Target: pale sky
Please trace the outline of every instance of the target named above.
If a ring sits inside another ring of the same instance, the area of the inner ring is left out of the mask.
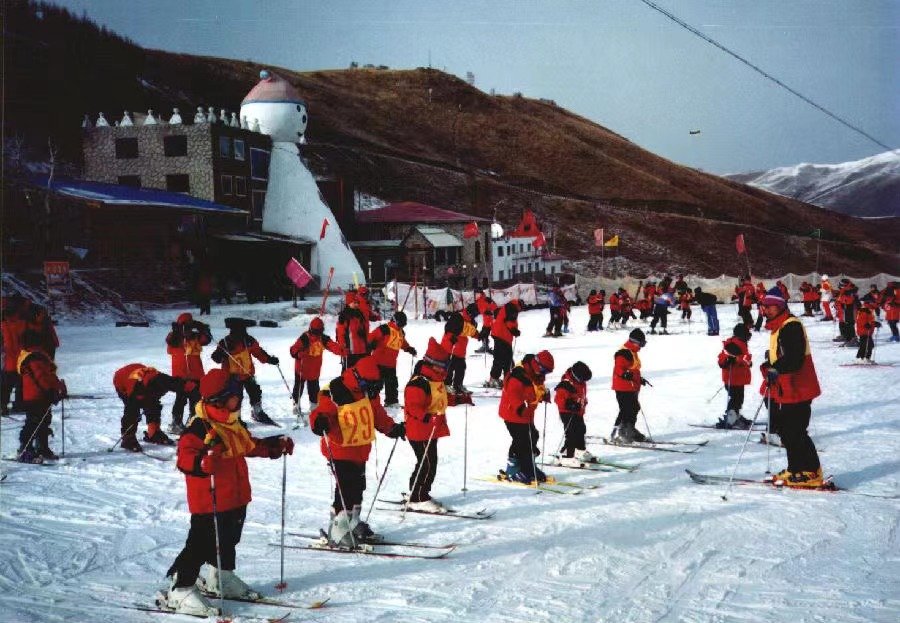
[[[644,148],[679,163],[716,173],[733,173],[808,162],[837,163],[863,158],[886,150],[822,113],[638,0],[358,0],[54,0],[145,47],[253,61],[302,71],[346,68],[353,61],[403,69],[431,65],[463,78],[471,70],[479,89],[548,99],[620,134]],[[900,148],[900,0],[653,0],[658,5],[890,148]]]

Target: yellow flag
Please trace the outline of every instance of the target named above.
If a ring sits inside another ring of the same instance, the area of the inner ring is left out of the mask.
[[[619,236],[615,234],[610,240],[605,243],[604,244],[605,247],[617,247],[619,243]]]

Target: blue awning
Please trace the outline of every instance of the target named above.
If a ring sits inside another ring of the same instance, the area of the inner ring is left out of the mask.
[[[87,201],[92,201],[111,206],[133,206],[171,208],[190,211],[245,216],[247,212],[241,209],[197,198],[186,194],[155,189],[119,185],[67,178],[55,177],[50,188],[55,193]],[[39,187],[47,189],[48,175],[32,176],[33,183]]]

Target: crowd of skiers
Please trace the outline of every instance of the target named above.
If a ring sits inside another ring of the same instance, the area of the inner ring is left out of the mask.
[[[565,434],[557,461],[573,467],[596,460],[585,447],[587,386],[594,372],[581,360],[564,371],[556,387],[548,388],[545,379],[556,367],[549,350],[527,353],[514,363],[520,300],[498,305],[484,292],[478,292],[473,303],[449,315],[439,340],[432,336],[403,389],[402,419],[396,421],[387,410],[399,407],[400,382],[396,370],[401,350],[416,359],[419,352],[405,339],[406,314],[396,310],[385,323],[369,301],[365,286],[347,293],[333,339],[324,333],[324,321],[316,316],[288,351],[295,362],[292,396],[295,417],[321,438],[320,450],[334,476],[335,488],[324,542],[331,547],[350,547],[379,538],[359,515],[366,484],[366,465],[376,433],[408,442],[416,460],[408,481],[407,509],[441,514],[447,510],[430,493],[439,466],[438,441],[450,434],[446,414],[450,407],[472,404],[472,394],[464,384],[469,339],[478,338],[481,352],[493,354],[493,361],[484,387],[499,389],[498,413],[511,437],[502,478],[526,484],[547,480],[535,459],[539,452],[535,414],[541,403],[555,403]],[[239,318],[225,319],[229,334],[217,342],[210,358],[221,367],[204,372],[202,350],[214,342],[210,327],[184,312],[175,319],[165,341],[172,366],[168,374],[141,363],[129,363],[113,373],[113,385],[123,404],[119,442],[125,450],[143,451],[136,435],[142,414],[146,421],[144,443],[172,445],[178,435],[176,462],[185,477],[191,521],[185,546],[171,566],[166,605],[179,613],[207,615],[215,611],[200,591],[232,598],[252,598],[258,595],[235,574],[235,554],[251,493],[246,457],[277,459],[294,451],[290,436],[255,437],[240,416],[244,392],[249,398],[251,419],[261,424],[276,424],[262,409],[262,391],[256,381],[254,362],[278,366],[280,362],[246,332],[252,323]],[[769,347],[760,368],[763,378],[760,392],[769,408],[770,427],[787,451],[788,466],[775,477],[787,486],[814,487],[823,483],[818,454],[807,432],[812,400],[821,393],[804,327],[787,309],[789,294],[781,281],[769,289],[743,278],[733,292],[740,319],[717,358],[728,403],[718,427],[748,429],[752,423],[741,412],[753,364],[747,343],[763,324],[770,333]],[[23,461],[57,458],[48,446],[52,407],[66,396],[65,383],[57,376],[53,356],[59,344],[45,310],[24,300],[4,299],[3,323],[3,407],[5,411],[13,388],[28,414],[18,454]],[[588,333],[612,328],[628,330],[628,320],[649,320],[649,334],[666,334],[669,310],[675,307],[688,322],[695,302],[707,313],[708,335],[719,335],[714,296],[689,287],[681,276],[640,285],[634,297],[620,287],[607,298],[605,290],[592,290],[587,298]],[[841,342],[859,341],[859,357],[868,359],[882,310],[896,342],[900,297],[896,284],[860,296],[856,287],[846,278],[834,290],[824,275],[820,286],[801,285],[805,316],[824,310],[825,318],[839,321]],[[641,388],[652,385],[643,373],[639,353],[648,343],[643,329],[633,327],[609,363],[618,410],[610,441],[619,445],[652,441],[637,429]],[[550,292],[550,318],[545,337],[559,337],[564,333],[571,304],[558,288]],[[341,359],[342,373],[320,388],[321,361],[326,350]],[[161,429],[163,395],[175,393],[168,434]],[[299,405],[305,387],[310,405],[307,413]],[[209,564],[212,573],[199,578],[202,565]],[[608,302],[611,316],[604,328],[604,312]]]

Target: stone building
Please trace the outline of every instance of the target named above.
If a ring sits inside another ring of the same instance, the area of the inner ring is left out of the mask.
[[[133,124],[128,113],[118,125],[112,126],[98,120],[96,127],[85,127],[83,139],[84,180],[185,193],[198,198],[241,209],[247,213],[249,227],[258,229],[262,219],[269,174],[269,162],[272,146],[271,137],[240,126],[233,118],[230,124],[216,116],[211,110],[208,116],[198,112],[193,124],[182,123],[176,111],[169,123],[161,123],[150,114]]]

